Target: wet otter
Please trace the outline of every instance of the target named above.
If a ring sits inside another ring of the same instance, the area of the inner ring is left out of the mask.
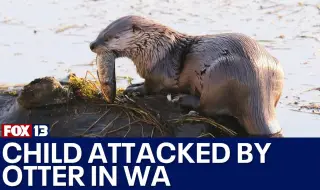
[[[200,36],[193,36],[182,33],[149,19],[137,16],[125,16],[113,22],[99,34],[96,40],[90,44],[90,49],[99,55],[103,55],[105,51],[112,52],[117,57],[129,57],[136,66],[138,74],[145,79],[144,83],[128,86],[126,93],[138,92],[145,94],[164,92],[170,92],[185,93],[179,100],[182,105],[191,107],[207,115],[227,114],[236,117],[249,134],[261,136],[281,136],[281,130],[276,117],[276,107],[282,92],[283,86],[284,74],[281,66],[277,59],[272,56],[260,45],[256,41],[245,35],[236,33],[230,33]]]

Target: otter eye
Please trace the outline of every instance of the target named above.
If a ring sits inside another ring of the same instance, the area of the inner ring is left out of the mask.
[[[104,38],[105,41],[109,41],[112,37],[108,35],[105,35]]]
[[[117,36],[114,36],[115,39],[119,39],[121,37]]]

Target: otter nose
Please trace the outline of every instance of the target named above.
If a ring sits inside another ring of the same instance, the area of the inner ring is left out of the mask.
[[[96,47],[96,42],[91,42],[90,45],[90,49],[93,51]]]

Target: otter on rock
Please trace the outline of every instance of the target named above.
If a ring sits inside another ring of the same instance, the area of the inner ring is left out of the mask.
[[[144,83],[132,85],[126,89],[125,93],[138,92],[142,94],[149,94],[163,92],[185,94],[178,99],[182,105],[192,108],[208,116],[226,114],[236,117],[250,135],[256,136],[281,137],[282,131],[276,116],[276,107],[282,93],[284,77],[284,72],[278,60],[268,53],[265,48],[260,45],[253,39],[245,35],[236,33],[229,33],[213,35],[193,36],[179,32],[152,20],[138,16],[126,16],[114,21],[98,35],[97,39],[90,44],[90,49],[101,56],[107,52],[112,52],[115,57],[128,57],[133,61],[140,76],[145,79]],[[107,82],[100,78],[100,82]]]

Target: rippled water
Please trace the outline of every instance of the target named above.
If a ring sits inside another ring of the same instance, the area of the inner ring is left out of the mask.
[[[320,136],[320,115],[292,111],[297,105],[287,105],[296,102],[300,104],[311,102],[320,103],[320,91],[305,94],[299,94],[305,90],[320,86],[320,0],[303,1],[289,0],[278,1],[264,0],[219,0],[215,1],[203,0],[192,1],[176,0],[157,1],[127,0],[120,1],[108,0],[28,0],[0,0],[0,84],[17,83],[26,83],[37,77],[48,76],[65,77],[68,72],[73,72],[83,77],[87,70],[95,72],[95,67],[92,63],[95,56],[89,49],[88,44],[96,37],[100,30],[107,26],[110,22],[122,16],[133,14],[150,17],[176,29],[191,34],[203,34],[227,32],[240,32],[253,37],[261,42],[283,65],[286,74],[285,87],[278,109],[278,116],[286,136]],[[127,59],[117,59],[116,64],[116,71],[118,76],[131,76],[137,81],[141,80],[137,74],[131,61]],[[125,86],[124,82],[119,86]]]

